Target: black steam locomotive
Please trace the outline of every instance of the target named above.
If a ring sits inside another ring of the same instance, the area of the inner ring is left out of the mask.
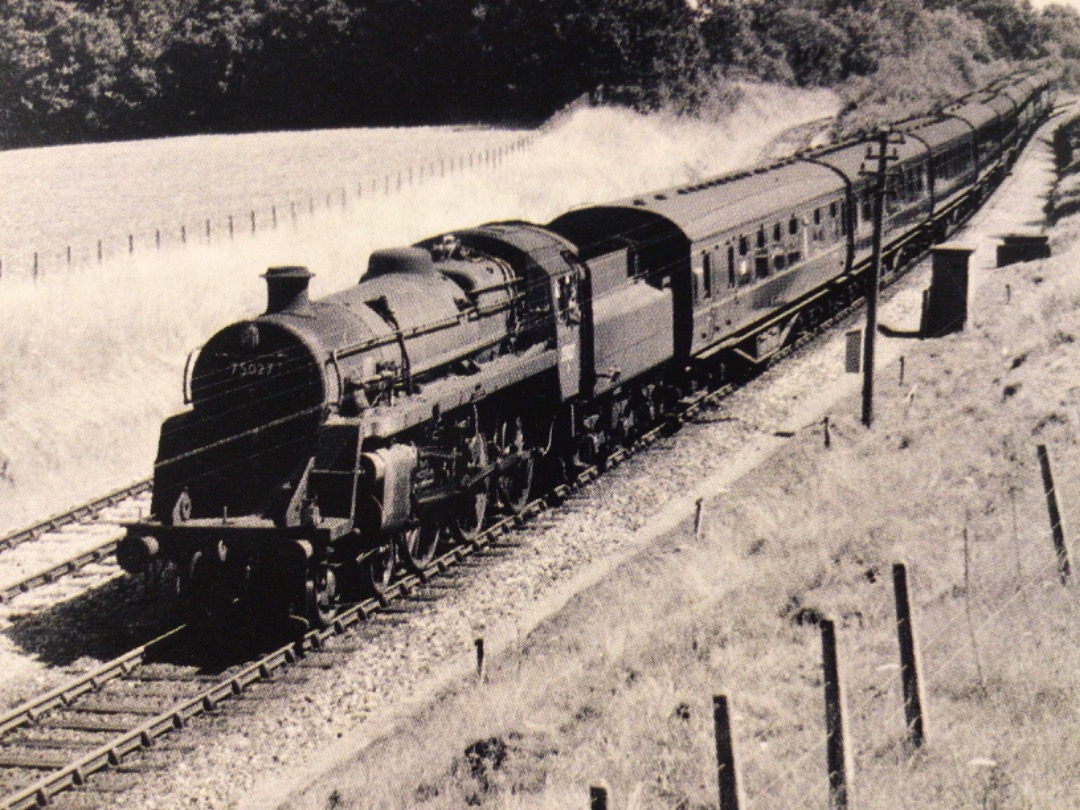
[[[326,624],[340,602],[387,583],[398,567],[420,571],[446,543],[474,538],[491,515],[523,509],[538,479],[548,480],[577,464],[590,464],[649,425],[680,395],[741,365],[761,365],[804,327],[865,291],[872,226],[872,178],[861,175],[865,142],[808,152],[774,165],[564,214],[545,226],[519,222],[492,223],[435,237],[414,246],[375,252],[358,285],[317,301],[308,299],[309,272],[297,266],[267,271],[268,303],[263,315],[227,326],[208,341],[184,377],[191,408],[163,423],[155,469],[151,517],[130,526],[117,554],[129,573],[170,567],[185,601],[205,616],[224,616],[237,601]],[[1051,106],[1046,78],[1022,75],[966,98],[934,117],[905,123],[884,212],[884,272],[926,249],[979,206]]]

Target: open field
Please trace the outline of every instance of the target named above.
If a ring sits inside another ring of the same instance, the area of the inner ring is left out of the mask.
[[[297,201],[306,215],[308,200],[324,208],[327,193],[338,203],[343,187],[352,198],[361,182],[367,192],[376,177],[381,191],[384,177],[432,161],[441,161],[509,143],[525,131],[472,127],[429,127],[405,129],[353,129],[204,136],[0,151],[0,256],[6,275],[29,273],[34,251],[40,251],[43,274],[66,270],[66,246],[72,246],[72,263],[77,266],[96,264],[96,241],[102,238],[107,255],[127,252],[127,234],[135,234],[141,251],[153,242],[155,231],[160,229],[164,247],[178,246],[181,225],[185,225],[191,241],[205,239],[204,224],[208,218],[220,236],[226,232],[228,214],[236,214],[238,230],[247,228],[246,213],[255,209],[261,220],[269,220],[271,206],[277,204],[283,221],[289,214],[289,201]]]
[[[437,232],[494,219],[521,218],[545,221],[577,204],[602,201],[664,185],[713,175],[755,161],[762,147],[788,128],[836,112],[836,98],[830,94],[765,87],[752,90],[736,113],[721,121],[644,117],[616,108],[584,109],[497,168],[465,171],[391,194],[354,200],[345,208],[323,210],[256,235],[125,257],[63,272],[46,273],[35,283],[25,275],[3,275],[0,285],[0,419],[0,529],[14,527],[150,473],[160,422],[181,407],[180,388],[186,354],[226,322],[261,311],[266,291],[258,275],[271,265],[304,263],[316,273],[312,294],[321,296],[357,280],[374,248],[408,243]],[[82,199],[92,208],[102,201],[104,176],[91,166],[86,187],[79,190],[79,173],[68,168],[67,199]],[[231,139],[225,153],[210,149],[204,157],[227,163],[207,176],[229,176],[238,159]],[[383,140],[384,156],[368,156],[378,164],[397,159],[402,138],[397,133]],[[274,198],[295,180],[277,177],[264,188],[244,191]],[[193,182],[191,188],[205,187],[207,206],[220,194],[213,183]],[[291,136],[307,144],[308,135],[265,135],[278,148]],[[170,205],[175,192],[162,180],[158,201]],[[113,168],[113,188],[124,188],[127,178]],[[268,148],[256,139],[248,141],[264,156]],[[131,223],[118,218],[111,228],[119,231]],[[48,212],[49,195],[37,204]]]
[[[977,246],[970,318],[964,333],[933,341],[883,340],[874,428],[860,425],[857,386],[841,374],[842,335],[789,372],[798,414],[779,423],[763,410],[756,460],[731,459],[732,470],[677,498],[638,535],[638,553],[596,565],[559,599],[550,599],[520,639],[509,629],[501,652],[489,656],[486,683],[455,675],[431,698],[384,727],[373,717],[349,744],[314,760],[341,762],[283,805],[289,808],[581,808],[592,784],[607,784],[614,808],[716,807],[711,695],[731,696],[742,781],[751,808],[825,807],[827,792],[819,619],[827,615],[838,622],[856,806],[864,808],[1071,808],[1080,806],[1080,735],[1075,731],[1080,694],[1080,630],[1076,584],[1060,585],[1035,451],[1039,443],[1051,448],[1066,526],[1080,526],[1080,385],[1080,281],[1073,269],[1080,256],[1080,216],[1062,220],[1050,231],[1055,258],[1001,270],[990,269],[994,235],[1039,224],[1050,151],[1041,143],[962,238]],[[897,559],[909,565],[929,727],[927,748],[913,755],[905,746],[890,568]],[[912,285],[883,310],[883,322],[902,331],[917,324],[919,292]],[[707,495],[705,529],[695,537],[688,505],[696,495]],[[830,447],[823,442],[821,416],[830,415]],[[1076,199],[1077,174],[1058,198]],[[715,416],[715,430],[726,429],[723,408]],[[903,382],[896,360],[905,357]]]

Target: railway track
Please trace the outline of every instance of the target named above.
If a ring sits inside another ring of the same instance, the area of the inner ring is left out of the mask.
[[[106,566],[94,580],[115,574],[115,568],[110,561],[124,530],[119,522],[135,516],[130,512],[139,508],[139,501],[150,491],[151,479],[139,481],[0,538],[0,605],[7,604],[17,597],[44,586],[50,585],[93,566]],[[73,546],[77,548],[76,554],[68,550]],[[18,557],[32,557],[28,561]]]

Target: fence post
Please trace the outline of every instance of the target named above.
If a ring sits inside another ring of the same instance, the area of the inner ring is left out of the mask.
[[[155,245],[157,250],[160,250],[161,244],[161,234],[160,229],[155,229]]]
[[[476,656],[476,666],[478,681],[482,684],[485,680],[485,666],[484,643],[483,637],[479,637],[474,640],[474,644]]]
[[[277,229],[277,218],[276,205],[273,205],[271,209],[272,219],[272,229],[275,230]]]
[[[922,707],[922,699],[914,630],[911,613],[906,567],[901,561],[893,564],[893,578],[896,612],[896,621],[901,663],[901,676],[907,736],[910,746],[914,749],[921,748],[925,741],[925,724]]]
[[[97,259],[99,264],[101,264],[103,260],[103,244],[101,238],[97,242]]]
[[[607,810],[607,789],[601,786],[590,786],[589,806],[590,810]]]
[[[1039,461],[1057,560],[1060,580],[1062,585],[1067,585],[1071,574],[1071,568],[1062,515],[1059,508],[1048,449],[1045,445],[1041,444],[1036,447]]]
[[[256,234],[256,212],[252,209],[250,212],[251,230],[252,234]]]
[[[230,241],[234,236],[234,220],[233,215],[230,214],[228,217],[228,225]]]
[[[72,250],[70,244],[66,249],[66,264],[70,267],[72,260]]]
[[[703,529],[704,511],[704,498],[698,497],[695,504],[694,533],[695,538],[700,537]]]
[[[33,269],[32,274],[35,281],[38,277],[39,267],[39,257],[38,252],[35,251],[33,254]]]
[[[848,786],[845,739],[845,720],[843,708],[843,694],[839,670],[834,621],[824,618],[820,623],[822,640],[825,708],[827,740],[827,759],[829,790],[829,807],[833,810],[846,810],[848,806],[849,790]]]
[[[211,220],[207,219],[205,222],[207,243],[211,243]]]
[[[719,800],[719,810],[740,810],[740,790],[734,748],[734,738],[726,694],[713,696],[713,707],[716,747]]]
[[[134,239],[132,234],[128,234],[129,250],[129,254],[134,253]]]

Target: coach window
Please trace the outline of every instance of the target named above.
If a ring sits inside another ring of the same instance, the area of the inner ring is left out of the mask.
[[[760,255],[755,257],[755,274],[758,279],[763,279],[769,277],[769,257],[766,255]]]
[[[749,252],[749,238],[745,236],[739,236],[739,252],[740,256],[746,256]]]
[[[705,253],[703,256],[703,297],[707,299],[711,298],[712,290],[712,269],[711,254]]]
[[[778,222],[774,224],[773,233],[773,242],[779,242],[782,237],[781,224]]]
[[[814,214],[814,225],[821,225],[821,207],[815,209]]]
[[[757,235],[757,244],[758,248],[764,248],[766,244],[766,237],[765,228],[763,224],[759,229]]]
[[[789,221],[788,228],[790,235],[797,235],[799,228],[799,222],[797,216],[792,216]]]
[[[735,254],[734,247],[730,242],[727,249],[728,269],[728,287],[735,287],[736,283],[735,260]]]

